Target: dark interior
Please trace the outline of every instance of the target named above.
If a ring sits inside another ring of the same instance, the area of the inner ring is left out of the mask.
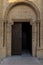
[[[18,55],[24,53],[22,52],[28,53],[28,51],[31,55],[32,53],[32,27],[29,22],[24,22],[20,23],[14,23],[12,26],[12,46],[11,44],[12,48],[11,46],[12,50],[11,48],[12,52],[12,55],[16,55],[17,54]]]
[[[26,53],[30,52],[28,53],[32,54],[32,25],[31,27],[30,23],[22,23],[22,51]]]

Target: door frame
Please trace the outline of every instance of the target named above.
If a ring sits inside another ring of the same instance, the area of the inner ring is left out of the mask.
[[[28,23],[29,21],[32,26],[32,56],[36,56],[37,54],[37,45],[38,41],[35,40],[39,40],[37,38],[37,29],[36,22],[33,23],[32,20],[28,19],[29,20],[24,19],[23,21],[22,19],[22,22],[26,22],[27,21]],[[10,31],[8,32],[6,38],[7,36],[7,45],[6,43],[7,49],[7,56],[11,56],[11,45],[12,33],[11,34],[12,30],[12,26],[14,23],[14,22],[18,22],[18,21],[21,22],[21,20],[13,20],[11,21],[15,21],[12,23],[7,23],[7,31]],[[9,45],[9,46],[8,47],[8,45]]]

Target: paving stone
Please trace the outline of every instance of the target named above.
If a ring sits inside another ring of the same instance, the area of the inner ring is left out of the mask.
[[[17,55],[14,56],[5,58],[1,63],[0,65],[41,65],[41,64],[38,59],[34,57],[25,56],[21,55],[23,56],[15,56]]]

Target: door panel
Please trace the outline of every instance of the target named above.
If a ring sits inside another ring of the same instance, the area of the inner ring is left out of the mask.
[[[12,55],[19,54],[21,54],[22,48],[21,49],[22,45],[21,47],[22,43],[22,27],[21,23],[14,23],[14,25],[12,27]]]

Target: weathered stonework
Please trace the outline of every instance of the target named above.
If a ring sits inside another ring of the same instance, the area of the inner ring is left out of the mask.
[[[40,57],[38,58],[43,58],[43,16],[42,18],[43,14],[43,13],[42,9],[43,11],[42,3],[43,5],[42,0],[37,0],[39,1],[35,0],[17,0],[19,1],[15,0],[14,2],[10,2],[7,0],[2,0],[4,1],[0,0],[0,3],[4,3],[2,4],[4,5],[0,4],[1,8],[0,6],[0,57],[2,58],[7,56],[11,56],[11,26],[12,26],[14,22],[18,22],[29,21],[32,26],[32,55],[35,56]],[[5,21],[5,31],[3,31],[4,29],[4,25],[3,27],[4,23]],[[5,32],[5,36],[4,34]],[[3,45],[4,43],[4,47]],[[18,4],[19,4],[19,5],[18,6]],[[23,5],[22,6],[22,4],[23,4]],[[2,10],[3,10],[3,11],[2,12]],[[19,13],[19,14],[18,15],[18,13]],[[39,44],[40,44],[40,45],[39,46]]]

